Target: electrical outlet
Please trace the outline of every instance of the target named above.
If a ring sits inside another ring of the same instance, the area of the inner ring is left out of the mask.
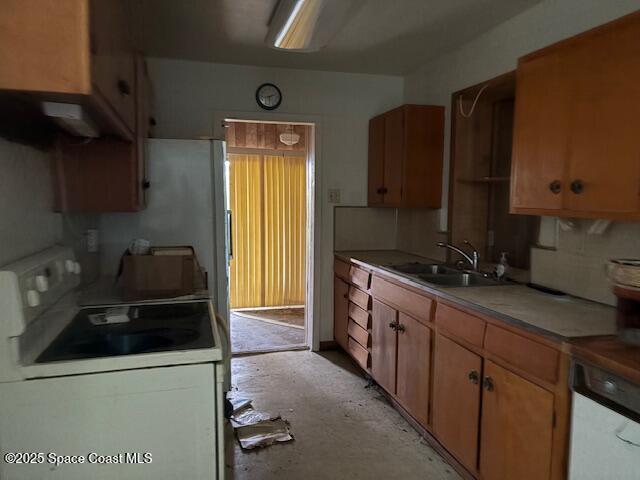
[[[98,229],[88,229],[86,232],[86,245],[88,253],[97,253],[99,250],[99,244]]]
[[[329,189],[328,192],[328,199],[329,203],[337,204],[340,203],[340,189]]]

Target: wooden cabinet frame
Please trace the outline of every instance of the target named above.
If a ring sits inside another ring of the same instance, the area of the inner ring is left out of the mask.
[[[429,403],[427,415],[416,415],[415,405],[403,398],[398,379],[398,371],[410,364],[410,360],[402,357],[397,333],[392,337],[394,354],[392,365],[386,362],[389,371],[393,370],[381,384],[391,402],[400,412],[454,467],[465,478],[482,478],[481,467],[482,444],[474,457],[473,452],[456,457],[438,437],[438,428],[434,421],[436,414],[434,396],[443,392],[436,392],[437,346],[437,337],[450,342],[480,359],[479,382],[481,388],[487,364],[511,377],[539,392],[545,392],[552,400],[552,418],[542,418],[541,422],[549,421],[551,430],[549,469],[549,480],[561,480],[567,477],[570,410],[570,392],[568,387],[569,365],[568,347],[564,344],[545,338],[439,296],[435,289],[427,295],[424,289],[405,284],[391,276],[374,269],[369,293],[373,296],[373,304],[382,306],[391,313],[390,319],[398,325],[407,317],[428,330],[428,378],[427,383]],[[428,317],[419,320],[408,314],[403,299],[415,294],[431,299],[431,306]],[[404,289],[412,295],[407,296],[398,293],[386,294],[383,299],[376,295],[376,289],[382,284],[375,279],[380,279],[394,287]],[[336,275],[349,276],[348,263],[336,260]],[[456,322],[438,318],[439,308],[457,318]],[[371,338],[372,365],[376,365],[376,336]],[[519,350],[525,349],[531,352],[522,356],[508,348],[511,343],[516,343]],[[478,437],[480,442],[482,434],[482,409],[478,418]],[[456,328],[460,321],[471,328],[470,334]],[[366,369],[376,380],[376,368]],[[530,363],[521,363],[528,355],[532,358]],[[483,389],[479,396],[490,394]],[[358,263],[358,268],[367,268]],[[485,462],[489,461],[485,451]],[[548,447],[544,447],[542,451],[548,451]],[[485,342],[489,334],[489,343]]]

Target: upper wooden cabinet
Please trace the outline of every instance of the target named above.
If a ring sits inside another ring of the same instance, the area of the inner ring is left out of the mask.
[[[368,205],[374,206],[441,208],[441,203],[443,146],[444,142],[444,108],[437,106],[405,105],[370,119],[369,131]]]
[[[511,187],[511,213],[618,219],[640,219],[640,144],[637,140],[636,112],[640,111],[640,84],[636,81],[640,73],[640,13],[635,13],[521,58],[518,63]]]
[[[81,104],[102,134],[113,134],[128,140],[134,140],[136,111],[134,95],[135,66],[129,1],[124,0],[5,0],[0,11],[0,90],[34,93],[35,99]]]
[[[55,210],[69,212],[129,212],[141,210],[146,206],[146,195],[150,185],[147,180],[146,160],[147,156],[147,138],[153,136],[153,118],[150,112],[150,84],[146,71],[146,65],[142,57],[137,56],[133,87],[135,94],[135,140],[130,141],[108,136],[101,138],[83,140],[63,134],[59,134],[54,150]]]

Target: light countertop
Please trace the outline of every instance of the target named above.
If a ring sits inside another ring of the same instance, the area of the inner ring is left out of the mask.
[[[147,299],[138,301],[124,300],[123,289],[120,283],[116,284],[113,276],[104,276],[97,281],[83,288],[79,293],[78,304],[82,306],[110,305],[144,303],[167,303],[173,301],[208,300],[212,298],[208,290],[199,290],[190,295],[186,295],[178,297],[168,298]]]
[[[345,260],[351,261],[381,272],[403,283],[408,284],[498,319],[557,341],[564,341],[574,338],[601,335],[613,335],[617,333],[615,308],[568,295],[558,296],[545,293],[521,284],[503,284],[495,286],[460,287],[443,287],[425,283],[415,277],[387,269],[391,265],[411,262],[432,263],[442,263],[427,258],[399,251],[340,251],[335,254]]]

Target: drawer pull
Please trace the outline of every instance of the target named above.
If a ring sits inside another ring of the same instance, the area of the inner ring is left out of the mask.
[[[553,180],[549,185],[549,190],[554,194],[559,194],[561,191],[561,182],[558,180]]]

